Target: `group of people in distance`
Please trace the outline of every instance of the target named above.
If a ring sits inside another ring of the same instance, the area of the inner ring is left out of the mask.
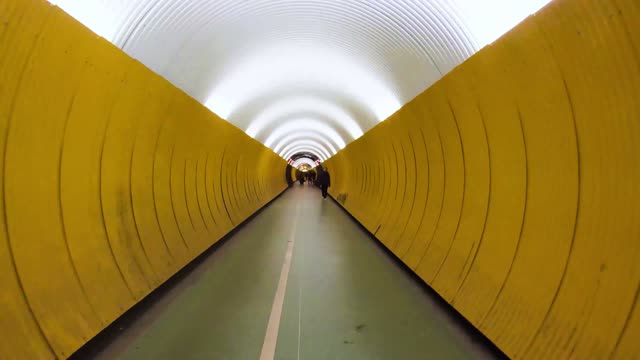
[[[304,185],[305,181],[314,184],[320,188],[322,193],[322,197],[326,199],[328,195],[328,189],[331,185],[331,178],[328,170],[326,167],[318,166],[315,170],[304,172],[297,170],[296,173],[296,177],[300,184],[300,185]]]

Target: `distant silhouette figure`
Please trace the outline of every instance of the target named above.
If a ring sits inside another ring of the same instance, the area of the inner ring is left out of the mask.
[[[300,170],[296,170],[296,178],[300,183],[300,185],[303,185],[305,180],[305,174],[301,171]]]

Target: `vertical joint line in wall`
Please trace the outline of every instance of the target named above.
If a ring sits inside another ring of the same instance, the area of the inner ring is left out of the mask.
[[[248,203],[252,200],[251,199],[248,192],[247,185],[248,179],[247,177],[243,177],[243,190],[245,194],[246,199]],[[241,160],[239,160],[236,166],[236,178],[239,179],[241,178],[238,175],[238,170],[242,169],[241,168],[239,165],[240,161]]]
[[[368,163],[368,174],[367,195],[371,202],[375,204],[377,204],[372,200],[375,195],[376,191],[376,177],[377,179],[375,172],[378,167],[376,165],[375,161],[372,161]],[[371,215],[370,213],[368,217],[368,221],[370,224]]]
[[[614,359],[617,350],[628,328],[632,318],[634,317],[636,311],[638,311],[638,306],[640,302],[640,284],[637,284],[633,302],[632,301],[632,306],[625,321],[623,326],[617,339],[611,355]]]
[[[161,125],[156,137],[154,147],[152,163],[152,172],[151,176],[152,192],[152,198],[154,213],[157,225],[160,231],[161,238],[164,246],[172,262],[175,262],[175,257],[167,243],[166,236],[160,222],[156,201],[156,160],[158,152],[159,144],[159,140],[164,129],[164,126],[166,122],[166,116],[161,124]]]
[[[439,226],[443,210],[446,192],[447,185],[446,162],[446,158],[443,144],[442,139],[440,135],[439,129],[436,128],[435,133],[440,145],[442,159],[443,169],[443,188],[442,193],[443,193],[440,204],[440,208],[437,216],[434,228],[429,238],[429,240],[421,257],[420,260],[416,266],[415,271],[419,266],[419,265],[424,259],[429,250]]]
[[[361,163],[362,176],[362,180],[360,184],[360,192],[362,195],[366,195],[365,193],[366,189],[366,185],[365,183],[366,181],[365,166],[364,162]]]
[[[380,219],[380,224],[382,227],[382,221],[388,220],[389,213],[391,208],[391,206],[387,206],[383,209],[382,213],[382,217]],[[394,144],[393,146],[393,141],[391,141],[391,147],[393,150],[394,155],[396,150]],[[389,186],[391,186],[391,174],[389,174]],[[387,159],[386,155],[384,159],[386,165]],[[396,176],[397,178],[397,173],[398,169],[396,169]],[[389,223],[383,225],[388,225],[390,224],[388,224]],[[385,229],[388,227],[389,226],[386,226]],[[386,177],[385,175],[385,179],[386,181]],[[395,154],[394,157],[395,159]],[[397,162],[396,165],[397,167]]]
[[[199,171],[200,158],[198,158],[197,160],[196,158],[195,177],[194,183],[195,182],[196,197],[198,209],[200,216],[204,224],[205,228],[209,233],[211,231],[210,230],[206,220],[204,219],[204,215],[202,212],[202,206],[200,202],[199,195],[198,179],[199,179]]]
[[[254,198],[253,202],[256,204],[259,204],[260,200],[260,198],[257,192],[256,187],[256,182],[254,178],[251,178],[252,179],[251,184],[251,188]],[[246,172],[247,179],[249,179],[250,177],[249,169],[247,167]]]
[[[72,255],[71,248],[69,244],[63,208],[62,193],[63,158],[68,124],[69,119],[77,97],[77,87],[68,107],[63,127],[63,135],[61,141],[58,157],[58,191],[59,219],[61,224],[62,238],[64,242],[66,251],[74,276],[77,281],[84,298],[96,319],[103,325],[104,325],[103,319],[101,319],[94,305],[90,300],[85,286],[81,279]],[[84,342],[90,339],[83,338]]]
[[[370,163],[369,161],[368,172],[368,196],[372,198],[375,195],[376,191],[376,182],[377,180],[376,171],[378,167],[375,161],[371,161]]]
[[[562,273],[560,280],[551,301],[547,311],[542,321],[531,338],[523,353],[524,356],[529,353],[536,339],[542,330],[544,324],[548,321],[554,306],[561,290],[564,285],[570,262],[573,254],[577,230],[580,211],[580,199],[582,182],[581,179],[581,162],[580,151],[579,134],[573,101],[564,74],[561,77],[571,112],[574,126],[574,133],[576,141],[576,146],[577,168],[578,166],[577,177],[578,182],[577,186],[578,190],[576,205],[575,221],[566,261]]]
[[[379,179],[376,173],[376,172],[379,168],[376,163],[376,161],[371,161],[369,164],[369,174],[368,193],[371,198],[375,197],[377,186],[377,180]],[[375,158],[371,158],[371,160],[373,159]]]
[[[10,105],[10,109],[7,115],[6,133],[4,135],[3,159],[4,159],[2,174],[3,183],[2,190],[2,206],[4,210],[2,213],[5,226],[5,233],[9,255],[15,274],[17,283],[26,306],[39,333],[46,344],[47,348],[53,356],[57,356],[51,342],[46,335],[35,313],[32,305],[27,296],[22,278],[21,277],[17,265],[9,231],[8,214],[6,195],[7,191],[6,186],[7,171],[6,167],[7,161],[7,153],[9,141],[9,136],[13,117],[17,103],[17,94],[22,83],[27,69],[32,60],[33,53],[42,36],[42,30],[36,36],[30,49],[29,54],[20,71],[17,84],[16,91]],[[51,12],[50,7],[42,26],[48,23]]]
[[[403,187],[403,194],[400,207],[398,212],[395,217],[394,225],[397,223],[402,213],[402,210],[404,207],[406,196],[407,171],[406,158],[404,147],[400,141],[400,147],[402,152],[402,156],[404,168],[404,177],[405,183]],[[390,248],[394,249],[402,235],[402,231],[395,239],[392,244]],[[407,223],[405,223],[405,229],[408,222],[408,217],[407,219]]]
[[[98,184],[97,189],[99,196],[99,201],[100,215],[106,240],[109,248],[110,254],[123,281],[130,293],[132,300],[136,301],[136,295],[131,285],[128,281],[115,254],[110,235],[109,234],[104,211],[104,205],[102,187],[104,155],[107,135],[113,113],[113,109],[115,105],[119,100],[123,91],[119,91],[112,104],[109,110],[103,131],[102,143],[100,148],[98,174]],[[120,85],[121,87],[127,75],[126,71],[120,81]]]
[[[260,177],[257,177],[258,181],[256,181],[256,178],[253,178],[253,181],[252,181],[254,193],[256,197],[256,200],[261,206],[262,202],[262,198],[260,188],[260,180],[259,182]]]
[[[377,212],[376,222],[381,224],[386,209],[385,206],[385,202],[387,193],[386,189],[387,181],[387,167],[386,169],[387,159],[386,152],[382,151],[381,155],[382,159],[381,174],[382,172],[382,188],[379,200],[379,203],[382,204],[382,209]]]
[[[396,179],[395,194],[395,198],[397,198],[398,189],[397,172],[398,174],[397,154],[396,147],[395,149],[395,144],[391,140],[391,144],[393,152],[393,157],[394,161],[393,162],[396,168]],[[389,218],[390,217],[392,213],[391,206],[386,206],[386,208],[384,212],[383,213],[383,220],[386,220],[388,225],[385,229],[389,228],[391,224],[391,222]],[[391,174],[389,174],[390,186],[392,182],[391,179],[392,179]]]
[[[133,199],[133,170],[134,156],[137,144],[137,135],[134,139],[134,143],[131,152],[129,168],[129,203],[131,210],[132,218],[137,238],[143,252],[146,262],[148,263],[152,273],[155,277],[159,279],[157,274],[150,260],[147,250],[143,241],[140,234],[138,223],[136,217],[134,204]],[[150,286],[151,287],[149,280],[145,279]]]
[[[241,220],[245,219],[244,218],[244,213],[243,208],[244,208],[242,200],[241,184],[241,180],[238,176],[239,165],[243,156],[239,155],[235,162],[235,166],[233,171],[234,177],[232,183],[231,183],[233,191],[232,192],[235,200],[234,204],[238,212],[240,212]]]
[[[408,180],[408,175],[406,157],[406,152],[401,142],[401,148],[403,156],[404,172],[405,186],[403,186],[403,195],[401,203],[401,206],[400,211],[401,209],[401,212],[405,205],[406,197],[406,193],[407,187],[406,185]]]
[[[383,202],[385,178],[384,167],[384,156],[377,156],[378,154],[373,158],[378,159],[382,157],[383,161],[376,161],[377,165],[376,166],[377,173],[375,178],[376,184],[379,184],[380,191],[376,192],[378,197],[376,204],[382,204]],[[375,222],[375,217],[373,217],[379,213],[375,212],[372,217]]]
[[[406,199],[406,195],[407,185],[406,187],[408,177],[406,158],[406,152],[401,141],[400,145],[401,145],[402,156],[404,168],[404,179],[405,183],[403,187],[403,194],[401,204],[400,211],[397,216],[396,222],[397,222],[403,209],[404,209]],[[408,222],[408,217],[407,219],[407,224]],[[405,222],[405,226],[406,228],[406,224]],[[400,237],[397,238],[400,239]]]
[[[244,173],[245,185],[249,202],[255,205],[256,205],[256,199],[254,196],[252,189],[253,182],[249,180],[251,179],[248,169],[248,166],[244,166]]]
[[[248,170],[248,166],[244,167],[244,172],[243,177],[245,178],[245,182],[247,191],[247,195],[251,204],[256,205],[256,197],[254,196],[253,187],[253,181],[249,180],[253,178],[251,178]]]
[[[492,194],[491,190],[492,184],[492,175],[491,148],[489,140],[489,137],[484,116],[480,107],[476,104],[477,109],[479,113],[485,136],[488,153],[489,179],[487,201],[487,211],[486,211],[482,229],[479,239],[478,245],[468,266],[464,265],[459,276],[464,276],[451,300],[451,304],[454,304],[461,291],[464,287],[482,245],[485,236],[486,228],[489,216],[491,199]],[[465,267],[467,268],[465,273]]]
[[[188,251],[190,248],[183,233],[179,222],[177,216],[175,209],[175,204],[173,194],[173,167],[175,152],[175,144],[172,144],[170,150],[169,178],[169,196],[174,220],[182,241]]]
[[[256,197],[253,189],[254,183],[249,171],[249,166],[245,166],[244,169],[244,177],[246,182],[247,194],[248,194],[250,203],[254,205],[255,206],[257,206],[257,197]]]
[[[364,179],[363,190],[363,194],[367,199],[368,192],[370,188],[369,183],[370,176],[369,173],[369,167],[365,159],[365,162],[363,162],[364,172]]]
[[[247,200],[247,204],[253,204],[254,202],[250,187],[249,175],[247,171],[248,166],[245,166],[240,169],[241,171],[244,184],[245,195]]]
[[[235,162],[235,167],[233,171],[234,176],[234,180],[232,183],[232,191],[231,191],[234,199],[235,199],[234,205],[236,206],[236,210],[241,211],[240,206],[241,208],[240,195],[240,190],[238,184],[239,180],[238,176],[238,172],[239,164],[241,160],[241,157],[238,157]],[[229,178],[228,177],[227,180],[227,184],[229,180]],[[244,214],[240,213],[240,217]]]
[[[206,152],[205,155],[204,179],[205,187],[205,197],[207,201],[207,206],[210,214],[215,226],[217,227],[217,222],[211,208],[211,203],[208,188],[208,181],[207,183],[208,176],[208,172],[209,152]]]
[[[398,175],[399,171],[398,162],[398,156],[397,151],[395,147],[394,143],[392,143],[392,147],[394,155],[394,162],[396,169],[396,179],[395,194],[395,198],[399,197],[398,196]]]
[[[524,129],[522,114],[518,105],[517,112],[520,125],[523,144],[525,161],[525,195],[522,220],[517,243],[516,244],[515,252],[504,279],[496,295],[492,301],[487,311],[479,321],[479,328],[483,325],[488,316],[492,312],[496,305],[498,300],[501,296],[510,277],[515,263],[518,257],[521,245],[527,211],[528,200],[529,196],[529,171],[528,154]]]
[[[433,276],[431,282],[435,281],[448,258],[459,231],[462,214],[464,210],[466,193],[466,176],[467,178],[466,167],[465,148],[461,134],[460,127],[453,107],[451,103],[450,99],[447,98],[447,103],[457,130],[458,137],[460,142],[460,146],[462,159],[462,166],[463,170],[462,179],[462,197],[460,211],[458,215],[458,218],[455,229],[444,258],[441,262]]]
[[[217,214],[222,215],[222,209],[216,195],[216,182],[215,178],[212,178],[212,188],[211,190],[214,196],[213,197],[213,202],[214,202],[217,213]],[[220,182],[219,184],[218,184],[222,189],[222,185]],[[216,171],[214,171],[212,175],[214,175]],[[222,168],[220,168],[220,171],[222,171]],[[209,168],[207,164],[207,169]],[[213,166],[215,167],[215,163]],[[221,220],[222,222],[222,219],[218,219]]]
[[[232,225],[235,225],[231,216],[228,209],[225,198],[224,193],[224,189],[222,188],[223,180],[224,161],[226,154],[226,145],[223,150],[222,159],[221,157],[220,177],[219,175],[220,181],[221,197],[223,202],[224,208],[230,221]]]
[[[405,252],[399,258],[404,258],[413,248],[414,244],[419,232],[423,225],[430,193],[431,187],[431,173],[429,155],[428,147],[425,139],[424,133],[420,127],[418,132],[420,132],[427,160],[427,191],[422,213],[420,219],[420,221],[415,233],[412,237],[411,243]],[[416,180],[416,186],[417,184],[417,178]]]
[[[415,150],[415,146],[411,137],[411,133],[409,131],[408,136],[410,142],[413,155],[415,173],[414,190],[413,194],[414,194],[410,209],[409,210],[409,217],[407,221],[404,226],[399,238],[403,237],[407,229],[415,206],[415,201],[417,190],[417,171],[418,171],[416,155]],[[406,171],[405,173],[405,179],[407,179]],[[406,168],[406,162],[405,164],[405,170]]]
[[[184,201],[186,206],[187,214],[189,218],[191,226],[192,226],[193,230],[197,230],[196,229],[191,212],[187,195],[187,166],[189,159],[185,158],[183,169],[183,191]]]

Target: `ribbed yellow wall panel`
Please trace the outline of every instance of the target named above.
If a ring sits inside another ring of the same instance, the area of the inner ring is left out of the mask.
[[[41,30],[49,16],[51,9],[32,2],[22,2],[15,0],[10,2],[4,1],[0,2],[0,15],[3,24],[0,33],[3,46],[0,47],[0,119],[0,147],[5,150],[7,143],[7,134],[9,130],[11,113],[16,104],[16,93],[20,87],[25,70],[29,63],[32,51],[38,40]],[[2,287],[0,294],[0,304],[2,311],[2,324],[6,329],[7,336],[0,337],[0,349],[6,352],[2,357],[24,358],[35,357],[44,359],[53,357],[53,352],[27,299],[22,280],[17,273],[12,246],[7,235],[7,212],[5,207],[6,197],[3,192],[3,201],[0,210],[3,219],[0,223],[0,283]],[[4,171],[0,181],[3,189],[6,185]],[[0,159],[4,170],[6,163],[3,155]]]
[[[326,162],[332,173],[332,194],[382,242],[510,357],[518,359],[640,359],[640,311],[639,307],[640,261],[640,161],[640,4],[634,0],[556,0],[495,43],[479,52],[384,122]],[[360,175],[362,166],[382,169],[374,183]],[[407,195],[414,199],[407,212]]]
[[[0,359],[64,359],[189,262],[282,191],[286,185],[281,172],[286,163],[268,149],[213,114],[172,85],[91,32],[57,8],[41,0],[0,0],[0,136],[3,200],[0,204],[0,327]]]

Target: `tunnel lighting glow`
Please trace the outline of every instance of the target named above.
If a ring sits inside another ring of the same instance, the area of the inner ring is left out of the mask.
[[[232,109],[230,105],[230,101],[222,96],[219,95],[214,97],[212,96],[208,98],[204,105],[218,116],[223,119],[227,119],[231,113]]]
[[[123,19],[120,15],[119,11],[121,7],[125,7],[125,4],[114,4],[110,1],[88,0],[48,0],[50,3],[59,7],[70,15],[93,31],[93,32],[111,42],[113,42]]]
[[[292,167],[297,168],[301,165],[304,164],[310,165],[312,169],[316,167],[317,166],[315,162],[313,160],[306,157],[303,157],[298,159],[291,164]]]
[[[483,47],[493,42],[514,27],[528,16],[534,13],[553,0],[454,0],[461,11],[468,28],[469,28],[480,46]]]
[[[255,0],[249,1],[221,0],[50,0],[98,34],[113,43],[223,118],[246,130],[249,135],[272,146],[280,138],[270,136],[270,131],[294,116],[318,118],[327,127],[342,135],[336,144],[339,149],[361,136],[363,132],[389,116],[483,46],[492,42],[530,14],[547,4],[550,0],[389,0],[363,1],[325,0],[319,1],[279,0]],[[243,115],[243,111],[258,103],[255,108]]]
[[[402,105],[391,90],[389,85],[384,83],[361,59],[354,59],[345,53],[321,44],[308,44],[282,42],[271,44],[244,55],[235,61],[233,67],[228,69],[216,85],[208,97],[212,106],[218,103],[215,99],[220,97],[228,100],[226,105],[232,112],[251,100],[267,94],[298,87],[302,84],[308,88],[320,89],[333,93],[338,93],[366,105],[379,121],[384,120]],[[252,137],[261,130],[262,123],[256,121],[247,131]],[[212,107],[213,112],[220,112],[216,108]],[[311,106],[317,106],[312,102],[307,103]],[[291,111],[286,106],[283,111]],[[350,127],[353,124],[344,124]],[[289,103],[295,105],[296,101]]]
[[[312,154],[317,157],[323,161],[327,159],[318,149],[312,146],[307,145],[305,146],[300,146],[293,148],[286,153],[283,157],[284,159],[288,159],[292,156],[298,153],[305,152],[311,153]]]
[[[319,149],[321,149],[322,154],[326,157],[328,158],[332,155],[324,145],[316,141],[312,140],[297,140],[287,145],[287,147],[280,152],[280,156],[284,157],[284,154],[294,147],[304,145],[302,146],[308,145],[313,146]]]
[[[275,144],[274,149],[273,147],[274,152],[279,153],[286,145],[291,143],[296,140],[301,139],[310,139],[315,140],[321,143],[329,150],[332,155],[336,153],[337,151],[336,147],[332,144],[330,140],[321,134],[310,131],[303,131],[294,133],[282,138],[279,142]]]
[[[272,147],[273,144],[280,139],[290,134],[298,132],[312,131],[323,134],[327,137],[341,149],[346,146],[345,140],[340,135],[337,131],[325,123],[314,119],[293,119],[273,130],[264,143],[268,147]]]
[[[302,96],[296,97],[286,98],[268,107],[253,120],[245,131],[254,138],[268,126],[273,123],[296,114],[302,113],[307,114],[311,113],[316,114],[333,122],[336,126],[341,127],[354,139],[358,138],[364,133],[358,124],[348,113],[338,106],[322,99],[311,97]]]
[[[314,146],[310,145],[301,145],[293,148],[288,151],[283,157],[284,159],[288,159],[292,156],[298,153],[303,152],[308,152],[319,158],[324,161],[324,160],[328,159],[320,150],[320,149]]]

